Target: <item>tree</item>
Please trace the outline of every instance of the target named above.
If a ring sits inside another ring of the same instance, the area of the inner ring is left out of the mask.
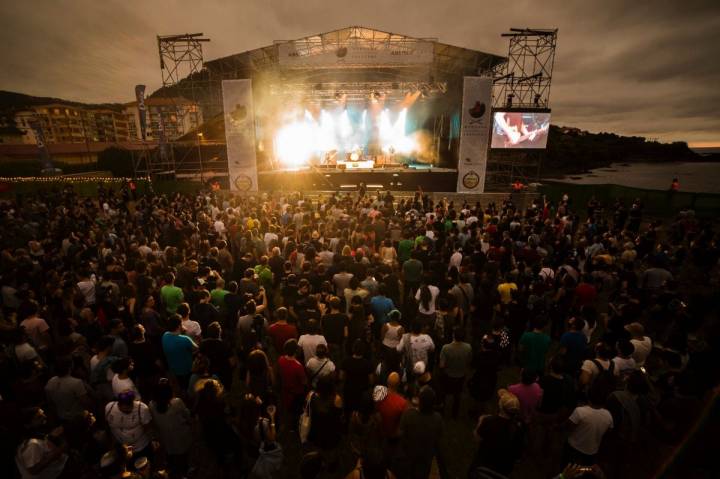
[[[110,147],[99,153],[97,163],[98,170],[104,170],[111,171],[114,177],[130,177],[134,176],[133,162],[131,153],[127,150],[115,147]]]

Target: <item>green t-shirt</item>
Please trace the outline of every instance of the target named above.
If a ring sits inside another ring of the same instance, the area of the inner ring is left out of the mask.
[[[520,339],[520,344],[523,349],[522,357],[523,359],[522,364],[525,369],[533,370],[542,375],[545,368],[545,358],[550,345],[551,340],[549,336],[543,333],[538,333],[531,331],[523,334]]]
[[[224,297],[230,292],[223,289],[213,289],[210,294],[211,296],[211,303],[217,307],[224,310],[225,306]]]
[[[182,289],[176,286],[172,285],[166,285],[161,288],[160,294],[162,301],[165,306],[167,313],[172,314],[176,313],[178,307],[183,301],[184,297]]]
[[[261,285],[267,290],[271,289],[273,278],[273,274],[270,268],[266,266],[260,265],[255,265],[254,270],[255,274],[257,274]]]
[[[411,253],[414,247],[414,241],[410,239],[404,239],[399,242],[398,249],[398,259],[400,263],[402,263],[410,259]]]
[[[404,278],[406,283],[414,283],[416,284],[421,282],[423,270],[423,264],[418,260],[414,259],[410,259],[403,264],[403,270]]]

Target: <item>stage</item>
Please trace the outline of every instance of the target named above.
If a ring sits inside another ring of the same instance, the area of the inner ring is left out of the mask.
[[[369,169],[355,169],[349,170],[332,167],[312,167],[298,170],[282,169],[258,172],[258,181],[259,189],[267,191],[290,190],[308,191],[315,190],[356,191],[361,181],[370,190],[416,191],[420,187],[427,192],[444,192],[456,190],[457,176],[457,169],[437,168],[393,167]]]

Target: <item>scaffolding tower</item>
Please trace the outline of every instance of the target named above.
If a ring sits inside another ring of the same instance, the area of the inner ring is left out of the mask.
[[[172,104],[168,113],[174,115],[176,121],[185,124],[185,116],[190,114],[190,109],[177,103],[178,98],[188,100],[202,109],[204,94],[208,86],[208,76],[204,68],[204,61],[202,45],[210,41],[203,33],[157,36],[162,85],[158,96],[172,100]],[[157,177],[175,178],[178,170],[198,170],[202,179],[203,167],[201,148],[204,138],[199,134],[196,140],[190,142],[186,139],[180,141],[165,134],[164,128],[163,112],[159,116],[158,132],[158,141],[154,149],[147,148],[136,158],[136,171]],[[197,148],[177,148],[181,146],[191,146],[196,143]]]
[[[493,107],[498,110],[533,111],[549,111],[550,90],[557,42],[557,29],[523,29],[511,28],[509,32],[501,35],[509,39],[507,62],[494,70]],[[487,170],[486,189],[490,191],[506,191],[515,180],[519,180],[526,185],[537,182],[540,175],[541,165],[545,150],[504,150],[496,149],[490,151],[490,159]]]

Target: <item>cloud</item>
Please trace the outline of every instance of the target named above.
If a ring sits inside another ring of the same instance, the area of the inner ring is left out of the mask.
[[[268,45],[277,39],[292,39],[356,24],[421,37],[435,37],[443,42],[504,55],[508,44],[499,35],[510,27],[559,27],[559,38],[551,98],[554,122],[594,130],[643,135],[664,140],[720,141],[720,97],[716,91],[720,80],[720,57],[715,50],[720,42],[720,2],[699,0],[636,2],[618,0],[570,2],[564,0],[499,2],[458,0],[369,0],[362,2],[311,0],[203,0],[122,1],[116,0],[35,0],[31,2],[0,2],[0,89],[85,101],[131,101],[134,84],[145,83],[151,91],[160,86],[156,35],[203,31],[212,41],[205,45],[205,58],[212,59]]]

